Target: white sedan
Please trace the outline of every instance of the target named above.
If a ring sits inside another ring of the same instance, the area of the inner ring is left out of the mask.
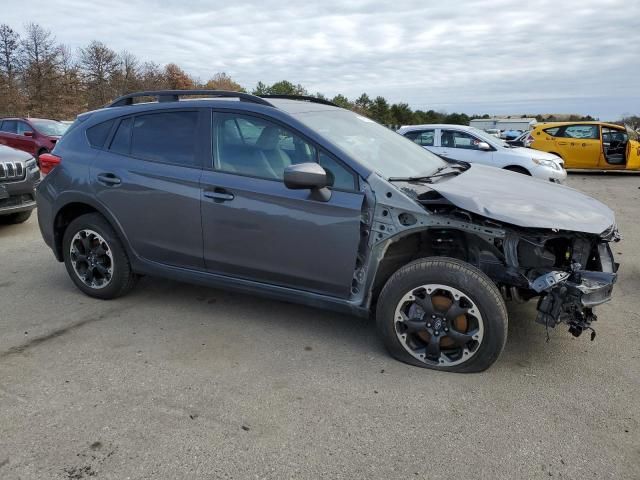
[[[458,125],[438,124],[403,126],[397,132],[432,152],[444,158],[472,163],[479,163],[505,169],[524,174],[556,183],[564,183],[567,175],[562,159],[554,154],[520,147],[514,147],[503,141],[476,128]]]

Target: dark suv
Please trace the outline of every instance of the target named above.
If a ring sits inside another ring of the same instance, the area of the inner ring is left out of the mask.
[[[213,91],[160,91],[126,95],[103,109],[81,115],[51,153],[43,156],[42,169],[47,175],[38,189],[38,216],[42,235],[79,289],[96,298],[111,299],[128,292],[138,276],[146,273],[366,316],[375,311],[379,330],[390,353],[405,362],[424,367],[464,372],[484,370],[497,359],[507,338],[507,314],[504,299],[520,301],[538,298],[538,321],[549,328],[564,321],[577,336],[596,319],[593,307],[610,299],[617,268],[607,242],[619,239],[612,210],[576,190],[493,168],[445,161],[370,119],[315,98],[258,97],[240,93]],[[158,102],[134,103],[140,97],[157,97]],[[209,96],[186,100],[187,95]]]
[[[35,194],[35,189],[40,180],[40,174],[35,159],[30,155],[22,151],[0,145],[0,223],[22,223],[26,221],[36,207]]]

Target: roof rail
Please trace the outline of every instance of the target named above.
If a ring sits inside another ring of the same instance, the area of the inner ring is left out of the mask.
[[[260,95],[261,99],[262,98],[287,99],[305,101],[313,103],[317,103],[337,107],[341,108],[336,104],[328,100],[312,96],[304,95],[297,95],[275,94],[268,94],[266,95]]]
[[[133,105],[134,98],[143,97],[156,97],[159,102],[172,102],[179,101],[179,96],[200,96],[204,95],[214,97],[237,98],[241,101],[249,102],[274,107],[271,103],[258,96],[240,92],[220,90],[159,90],[155,91],[145,91],[132,93],[119,97],[106,107],[115,107]]]

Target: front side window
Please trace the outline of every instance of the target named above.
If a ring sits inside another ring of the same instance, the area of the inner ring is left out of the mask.
[[[134,119],[132,128],[130,154],[139,158],[152,161],[189,166],[197,166],[198,162],[196,151],[198,139],[197,131],[198,115],[197,111],[173,111],[138,115]]]
[[[429,130],[406,132],[405,136],[413,141],[417,144],[423,146],[433,146],[434,144],[435,131],[433,129]]]
[[[464,132],[452,130],[443,130],[441,133],[441,147],[452,148],[478,150],[478,144],[481,142],[477,138]]]
[[[25,122],[18,121],[17,124],[17,133],[18,135],[22,135],[26,132],[33,132],[33,128],[32,128]]]
[[[262,118],[246,115],[227,113],[214,113],[214,152],[216,169],[226,172],[273,180],[283,180],[286,167],[295,164],[313,162],[319,162],[327,172],[334,188],[349,190],[355,190],[355,175],[336,160],[324,153],[298,135],[275,123]]]
[[[599,133],[597,125],[571,125],[566,127],[561,134],[562,137],[570,138],[583,139],[599,139]]]

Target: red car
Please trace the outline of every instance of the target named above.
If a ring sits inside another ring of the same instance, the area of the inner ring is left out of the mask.
[[[31,118],[6,118],[0,120],[0,144],[6,145],[29,153],[35,157],[52,150],[57,140],[61,137],[69,125],[55,120]]]

